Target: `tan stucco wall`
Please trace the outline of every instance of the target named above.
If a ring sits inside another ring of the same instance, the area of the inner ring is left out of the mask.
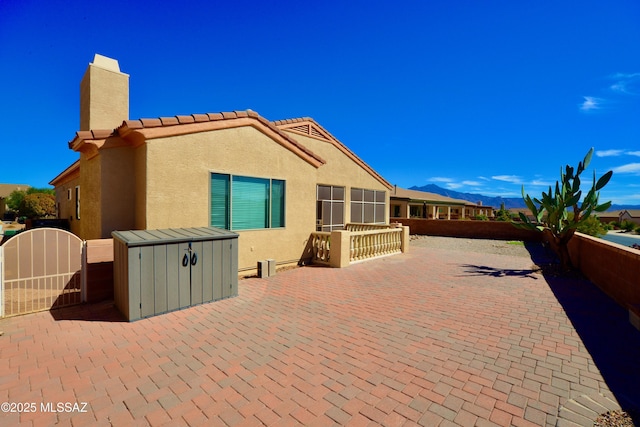
[[[80,177],[78,176],[66,181],[55,188],[56,206],[58,210],[58,218],[63,219],[67,219],[69,222],[71,232],[77,235],[81,234],[80,225],[80,221],[76,219],[76,193],[75,188],[80,185]],[[70,190],[70,197],[69,198],[69,192]]]
[[[102,207],[101,234],[100,238],[111,238],[111,231],[135,229],[135,203],[136,177],[134,167],[135,161],[133,148],[128,146],[119,146],[114,148],[103,147],[100,154],[102,191],[101,198]],[[119,138],[113,138],[113,142],[118,142]]]
[[[387,187],[329,142],[321,140],[316,138],[304,136],[294,132],[287,132],[295,139],[310,150],[324,159],[327,163],[316,170],[316,180],[317,184],[321,184],[341,186],[345,186],[345,223],[350,222],[351,215],[350,204],[350,188],[360,188],[385,191],[385,202],[387,207],[385,210],[385,223],[389,223],[389,211],[390,191]]]
[[[124,120],[128,120],[129,108],[129,75],[117,71],[108,69],[100,65],[90,64],[85,73],[80,86],[80,130],[111,129],[115,128]]]
[[[354,187],[385,191],[387,207],[390,193],[387,187],[330,143],[297,135],[292,136],[328,162],[324,166],[315,167],[252,126],[232,128],[152,139],[136,147],[127,146],[117,138],[110,138],[95,157],[81,156],[82,186],[81,204],[82,226],[80,236],[85,239],[109,238],[112,230],[202,227],[210,225],[210,176],[211,172],[285,180],[285,228],[239,231],[239,267],[241,271],[256,268],[257,261],[273,258],[279,263],[296,262],[307,256],[308,240],[316,225],[316,188],[318,184],[345,186],[345,222],[350,220],[350,189]],[[389,220],[389,211],[385,208],[385,222]]]
[[[144,215],[146,228],[193,227],[210,226],[210,172],[286,180],[285,228],[248,231],[239,231],[239,266],[240,270],[256,267],[257,261],[272,258],[279,262],[292,262],[300,260],[311,232],[315,230],[315,168],[296,155],[252,127],[242,127],[152,140],[147,141],[146,176],[147,197]]]
[[[134,149],[135,189],[135,218],[134,229],[147,229],[146,216],[147,184],[146,166],[147,162],[147,146],[144,144]]]
[[[81,172],[80,181],[80,230],[79,237],[86,240],[91,239],[98,239],[102,237],[101,228],[101,221],[102,217],[101,208],[101,169],[99,156],[88,158],[87,154],[82,153],[80,159],[80,168]]]

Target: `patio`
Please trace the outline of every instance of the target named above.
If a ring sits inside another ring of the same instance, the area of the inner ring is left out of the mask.
[[[24,413],[0,412],[1,425],[194,425],[371,425],[550,426],[590,425],[600,411],[622,407],[637,417],[640,399],[636,386],[640,383],[640,333],[629,324],[626,313],[586,280],[545,277],[533,269],[531,257],[412,246],[410,252],[338,269],[306,267],[282,272],[267,279],[240,280],[238,297],[126,324],[110,303],[79,306],[1,320],[0,402],[35,403],[35,411]],[[78,410],[51,412],[59,403],[79,404]],[[542,254],[533,246],[534,259]]]

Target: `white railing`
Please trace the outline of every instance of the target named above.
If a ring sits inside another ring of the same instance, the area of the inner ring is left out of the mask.
[[[402,228],[383,229],[352,232],[350,234],[350,263],[377,257],[389,255],[402,252],[401,248],[402,244]]]
[[[409,232],[408,227],[392,225],[366,224],[348,224],[347,229],[329,232],[317,232],[311,233],[310,240],[312,251],[312,262],[335,267],[344,267],[352,263],[374,258],[405,252],[408,248]]]
[[[324,264],[329,265],[330,257],[330,242],[331,232],[315,232],[311,234],[312,254],[313,257],[312,260],[313,263]]]
[[[394,225],[386,224],[378,224],[358,223],[350,223],[346,225],[345,230],[353,232],[364,231],[384,229],[388,229]]]

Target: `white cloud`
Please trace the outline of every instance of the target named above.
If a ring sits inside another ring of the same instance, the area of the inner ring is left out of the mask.
[[[623,173],[640,174],[640,163],[631,163],[625,165],[619,166],[612,169],[614,173]]]
[[[531,181],[530,185],[535,186],[542,186],[546,187],[555,185],[555,182],[552,183],[552,182],[541,180],[534,180],[532,181]]]
[[[477,178],[485,181],[490,181],[490,178],[484,177],[485,176],[480,176]]]
[[[520,177],[513,175],[498,175],[496,176],[492,176],[491,178],[495,180],[509,182],[514,184],[518,184],[522,183],[522,181]]]
[[[634,156],[639,156],[640,158],[640,151],[628,151],[626,154]]]
[[[586,96],[582,98],[584,98],[584,102],[580,105],[580,110],[586,112],[587,112],[600,109],[603,100],[599,98],[588,96]]]
[[[482,183],[478,181],[464,180],[466,181],[462,181],[463,186],[464,185],[471,186],[482,186]]]
[[[427,181],[440,182],[445,183],[449,183],[454,182],[454,180],[450,178],[442,177],[434,177],[427,179]]]
[[[616,149],[611,149],[609,150],[604,150],[596,151],[595,153],[597,157],[606,157],[619,156],[623,154],[624,154],[624,150]]]
[[[450,182],[449,182],[444,185],[449,189],[454,190],[459,188],[462,187],[462,184]]]
[[[640,94],[640,73],[617,73],[611,77],[616,81],[609,87],[612,91],[628,95],[636,95]]]

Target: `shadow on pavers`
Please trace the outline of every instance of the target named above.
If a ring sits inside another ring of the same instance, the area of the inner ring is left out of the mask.
[[[582,275],[574,271],[566,273],[560,272],[558,259],[552,251],[539,243],[525,243],[535,264],[539,266],[550,288],[566,313],[611,391],[615,396],[624,411],[630,415],[636,425],[640,426],[640,332],[631,325],[628,319],[628,312]]]
[[[541,272],[539,269],[504,269],[486,266],[482,266],[469,264],[463,264],[462,267],[465,268],[465,273],[469,275],[478,276],[482,276],[503,277],[507,276],[512,277],[523,277],[539,279],[533,274]]]
[[[58,308],[52,309],[49,312],[56,321],[71,320],[96,321],[103,322],[127,322],[125,318],[118,310],[115,306],[113,301],[108,300],[96,303],[86,303]]]

